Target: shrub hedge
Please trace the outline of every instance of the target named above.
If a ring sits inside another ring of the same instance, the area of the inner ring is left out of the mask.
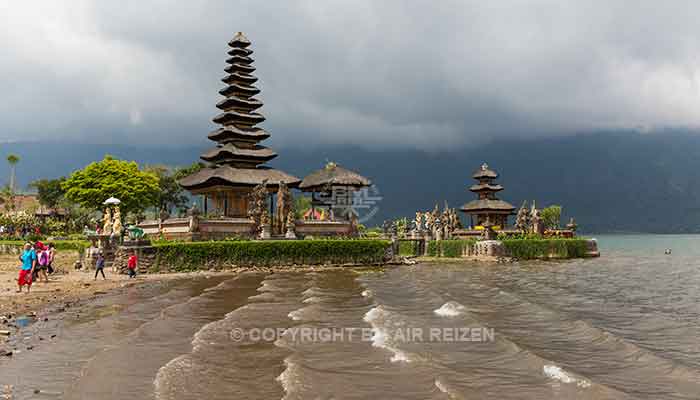
[[[427,256],[434,257],[457,258],[462,257],[463,254],[468,252],[467,248],[471,248],[477,241],[473,239],[449,239],[451,240],[431,241],[428,243]]]
[[[507,239],[502,242],[509,256],[521,259],[556,258],[580,258],[585,257],[587,250],[587,244],[585,239]]]
[[[419,256],[419,241],[415,240],[399,240],[399,246],[398,256],[405,256],[410,257],[415,256]]]
[[[166,267],[172,271],[189,271],[223,265],[232,265],[243,266],[247,265],[266,266],[301,264],[307,265],[330,264],[370,264],[383,262],[390,242],[385,240],[302,240],[280,241],[227,241],[155,243],[157,268]]]
[[[76,251],[80,253],[84,252],[90,246],[90,242],[86,240],[56,240],[54,241],[43,241],[44,244],[53,243],[57,251]],[[0,246],[15,246],[20,248],[27,242],[20,240],[0,240]]]

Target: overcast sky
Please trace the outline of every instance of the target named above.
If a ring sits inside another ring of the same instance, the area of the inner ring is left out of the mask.
[[[253,44],[265,123],[277,147],[298,144],[358,144],[366,146],[454,147],[501,137],[529,137],[611,129],[657,130],[667,127],[697,128],[700,124],[700,1],[571,1],[555,0],[445,1],[330,0],[304,1],[81,1],[0,1],[0,141],[47,139],[102,143],[113,142],[187,144],[201,143],[214,126],[210,119],[216,114],[228,42],[236,31],[244,31]]]

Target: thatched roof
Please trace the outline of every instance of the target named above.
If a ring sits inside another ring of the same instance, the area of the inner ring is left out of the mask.
[[[371,186],[371,181],[367,178],[347,169],[341,167],[334,163],[330,163],[325,167],[312,173],[305,177],[299,186],[300,190],[309,191],[323,188],[325,186],[343,186],[362,187]]]
[[[218,185],[238,187],[244,186],[247,187],[259,185],[267,178],[269,186],[276,186],[281,180],[291,187],[295,187],[299,184],[300,179],[279,170],[264,167],[252,168],[237,168],[226,165],[217,167],[205,168],[180,180],[180,185],[189,190],[193,190]]]
[[[268,138],[270,134],[262,129],[253,126],[264,121],[265,117],[254,111],[264,105],[261,101],[252,97],[261,91],[253,85],[258,79],[250,74],[256,69],[251,66],[253,50],[247,48],[252,43],[239,31],[229,43],[231,48],[227,53],[231,56],[226,61],[229,65],[224,69],[229,75],[221,80],[228,85],[218,92],[227,98],[219,102],[216,107],[224,111],[212,120],[222,126],[209,134],[209,138],[219,145],[203,154],[200,158],[214,164],[180,180],[179,183],[186,189],[200,193],[220,187],[249,187],[261,184],[265,179],[272,188],[282,181],[294,188],[300,183],[300,179],[282,171],[260,166],[278,155],[270,149],[255,143]]]
[[[245,129],[230,125],[218,129],[212,132],[208,136],[208,138],[214,141],[223,142],[235,139],[243,139],[259,141],[266,139],[271,135],[268,132],[261,128],[251,128]]]
[[[259,100],[255,98],[250,98],[246,99],[238,97],[229,97],[217,103],[216,107],[222,110],[229,110],[233,108],[243,109],[248,111],[252,111],[257,109],[263,106],[263,103]]]
[[[499,174],[495,171],[489,168],[488,164],[485,163],[471,176],[475,179],[489,178],[493,179],[498,178]]]
[[[504,189],[500,184],[492,184],[484,183],[482,184],[478,184],[472,185],[469,189],[470,191],[475,192],[487,191],[491,192],[495,192],[500,191]]]
[[[480,199],[471,201],[463,205],[459,210],[470,213],[482,211],[505,212],[511,213],[516,209],[513,205],[505,201],[497,199]]]
[[[248,124],[252,125],[260,123],[265,121],[265,117],[260,114],[256,112],[245,113],[234,110],[230,110],[222,113],[213,118],[213,122],[220,124],[237,123]]]
[[[268,161],[276,157],[277,155],[274,151],[264,146],[257,145],[252,148],[240,148],[231,143],[226,144],[212,149],[200,156],[204,161],[217,162],[230,159],[253,160],[258,161],[261,163]]]
[[[250,46],[251,44],[250,40],[241,32],[237,32],[234,36],[233,38],[228,44],[232,47],[244,48]]]
[[[238,93],[241,93],[247,96],[253,96],[259,94],[260,90],[254,86],[250,85],[246,85],[237,83],[233,83],[223,89],[219,90],[220,94],[227,97],[234,95]],[[232,73],[228,69],[227,72]]]
[[[237,47],[233,48],[227,52],[227,54],[232,56],[236,55],[243,56],[247,56],[253,53],[254,52],[250,49],[243,48]]]
[[[227,84],[232,84],[236,83],[247,84],[249,85],[257,82],[258,78],[254,76],[247,73],[239,72],[234,72],[221,79],[221,81]]]

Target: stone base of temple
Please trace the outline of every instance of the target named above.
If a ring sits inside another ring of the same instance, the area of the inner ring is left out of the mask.
[[[467,239],[472,238],[479,238],[483,236],[483,230],[469,229],[458,229],[452,232],[453,238]],[[544,232],[543,237],[546,238],[572,238],[576,236],[574,230],[564,229],[560,229],[558,230],[548,230]],[[504,234],[510,236],[517,236],[523,233],[514,229],[495,230],[495,234]]]
[[[249,218],[224,218],[208,219],[196,217],[174,218],[161,221],[144,221],[138,225],[150,239],[164,238],[170,240],[194,241],[221,240],[235,238],[260,239],[260,235],[255,233],[254,224]],[[306,237],[354,237],[358,235],[354,225],[349,221],[333,221],[299,220],[294,223],[293,235],[280,234],[276,235],[265,235],[265,239],[302,239]],[[287,226],[285,232],[290,231]]]
[[[198,241],[201,240],[220,240],[237,237],[244,238],[254,238],[253,228],[253,222],[246,218],[225,218],[207,219],[195,217],[187,218],[172,218],[161,221],[155,220],[142,222],[137,226],[143,230],[145,235],[152,239],[164,238],[170,240]]]
[[[331,221],[309,220],[302,221],[297,221],[295,225],[295,231],[297,236],[302,238],[307,236],[318,237],[353,237],[357,235],[355,228],[350,221]]]

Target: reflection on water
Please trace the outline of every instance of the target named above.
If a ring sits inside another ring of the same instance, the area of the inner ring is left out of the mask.
[[[15,399],[35,398],[34,390],[59,398],[208,399],[443,399],[491,398],[506,399],[697,399],[700,392],[700,245],[700,236],[618,236],[597,238],[604,255],[600,259],[504,265],[465,264],[421,265],[362,271],[342,270],[320,273],[290,272],[267,274],[248,273],[234,278],[194,279],[144,291],[135,291],[99,304],[109,313],[85,310],[89,318],[57,328],[58,338],[0,364],[0,384],[12,384]],[[301,333],[327,332],[329,336],[305,336]],[[673,255],[664,255],[665,248],[673,248]]]

